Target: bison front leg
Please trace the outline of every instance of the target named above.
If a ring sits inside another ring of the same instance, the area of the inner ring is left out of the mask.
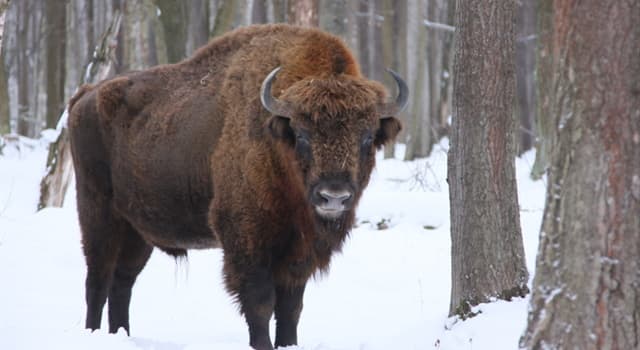
[[[300,315],[303,305],[303,297],[305,285],[299,286],[276,286],[276,303],[275,307],[276,327],[276,336],[275,345],[276,347],[293,345],[297,345],[297,327]]]
[[[257,350],[272,350],[273,348],[269,333],[269,322],[274,311],[275,299],[275,289],[271,271],[265,266],[255,266],[253,263],[251,268],[236,266],[226,261],[225,266],[225,276],[227,285],[231,292],[237,295],[237,299],[240,304],[240,308],[249,328],[250,346]]]

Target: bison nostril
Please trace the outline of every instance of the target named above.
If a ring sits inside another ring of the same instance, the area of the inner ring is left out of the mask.
[[[327,203],[337,203],[342,204],[348,200],[352,197],[352,194],[348,191],[344,190],[340,191],[322,190],[319,193],[320,197],[324,199]]]

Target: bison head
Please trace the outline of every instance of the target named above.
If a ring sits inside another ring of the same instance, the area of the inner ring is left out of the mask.
[[[396,101],[387,102],[384,87],[379,83],[344,74],[302,79],[289,86],[276,99],[271,92],[272,83],[280,68],[276,68],[263,81],[261,91],[261,103],[273,115],[266,124],[272,136],[283,143],[286,151],[293,155],[306,192],[306,197],[317,215],[323,220],[338,220],[347,213],[351,214],[369,180],[370,174],[375,164],[375,150],[394,140],[401,128],[401,124],[394,116],[407,105],[408,88],[402,79],[393,71],[389,71],[397,83],[399,92]]]

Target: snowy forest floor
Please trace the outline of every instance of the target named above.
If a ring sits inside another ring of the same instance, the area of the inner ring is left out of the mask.
[[[378,159],[378,165],[357,211],[357,224],[340,254],[334,256],[329,274],[315,277],[308,285],[298,332],[300,345],[289,349],[321,350],[426,349],[456,350],[515,349],[526,324],[528,298],[480,305],[481,314],[464,322],[447,318],[451,282],[448,189],[446,181],[446,152],[448,145],[446,140],[436,146],[431,157],[411,162]],[[64,207],[35,212],[46,156],[44,141],[22,140],[20,150],[8,145],[0,159],[0,333],[0,349],[185,349],[248,349],[248,333],[243,319],[222,285],[220,250],[189,251],[188,262],[176,261],[156,249],[134,288],[131,309],[131,338],[123,331],[115,335],[106,334],[106,310],[102,330],[92,333],[84,329],[84,288],[85,266],[81,249],[74,188],[70,188]],[[530,152],[517,160],[518,194],[527,265],[533,277],[545,192],[544,181],[532,182],[528,176],[535,154]]]

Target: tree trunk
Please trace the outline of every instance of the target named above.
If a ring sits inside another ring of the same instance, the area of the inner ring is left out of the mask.
[[[535,123],[535,89],[534,80],[536,37],[536,10],[537,2],[534,0],[522,0],[517,7],[517,27],[516,62],[516,71],[518,111],[520,123],[518,155],[532,149],[535,135],[533,127]]]
[[[18,113],[17,130],[18,134],[25,136],[32,136],[33,132],[33,122],[32,114],[30,110],[30,103],[29,99],[30,93],[29,88],[31,79],[29,72],[33,70],[30,66],[28,51],[29,53],[29,30],[31,17],[29,14],[32,3],[28,0],[18,1],[17,16],[18,25],[17,30],[17,48],[18,58],[17,62],[18,70]]]
[[[555,24],[553,28],[554,51],[560,59],[554,60],[549,73],[558,77],[550,94],[554,105],[552,119],[557,121],[557,145],[552,154],[548,178],[547,198],[542,227],[527,328],[520,345],[528,349],[638,349],[640,340],[640,289],[640,260],[640,154],[638,150],[640,138],[640,30],[638,26],[640,3],[611,0],[589,0],[578,3],[562,0],[552,2]]]
[[[175,63],[182,60],[187,56],[186,52],[187,24],[187,9],[184,1],[168,0],[154,0],[155,5],[159,8],[160,12],[159,18],[164,30],[164,35],[167,51],[167,59],[169,63]]]
[[[235,4],[236,1],[224,1],[219,4],[216,15],[215,20],[214,26],[212,31],[211,36],[214,37],[221,35],[229,30],[233,28],[233,24],[235,16],[236,5]]]
[[[4,53],[2,49],[3,47],[2,43],[6,13],[9,5],[9,0],[0,0],[0,136],[10,132],[10,113],[9,106],[8,83],[8,76],[5,67]]]
[[[65,84],[65,57],[66,35],[66,1],[46,1],[45,6],[46,38],[46,124],[46,128],[55,128],[56,124],[65,104],[64,88]]]
[[[5,60],[4,58],[5,52],[0,50],[0,136],[11,132],[10,121],[9,99],[8,78],[9,78],[4,64]]]
[[[288,17],[287,19],[288,23],[295,25],[311,27],[318,27],[319,23],[318,14],[318,0],[288,0]]]
[[[262,23],[268,23],[267,12],[267,0],[253,0],[252,4],[251,13],[251,23],[255,24]]]
[[[191,55],[198,48],[207,43],[209,31],[209,25],[208,21],[209,17],[208,12],[209,10],[208,5],[208,1],[202,0],[191,0],[189,3],[189,13],[187,21],[187,30],[186,53],[187,56]]]
[[[409,37],[408,41],[410,44],[408,56],[412,58],[409,63],[409,70],[408,77],[413,80],[410,84],[411,94],[409,109],[409,117],[407,122],[408,136],[408,140],[406,145],[405,160],[412,160],[419,157],[426,157],[428,154],[428,146],[431,142],[429,111],[430,107],[429,90],[427,64],[427,34],[423,24],[425,16],[425,3],[421,0],[409,0]]]
[[[407,1],[396,2],[391,0],[386,0],[386,8],[393,8],[392,29],[392,38],[390,43],[385,43],[385,45],[391,45],[392,59],[391,68],[407,80],[409,78],[407,72],[408,58],[407,60],[408,38],[407,34],[408,26],[408,10]],[[384,148],[384,158],[393,158],[395,154],[395,144]],[[405,125],[407,125],[408,117],[406,110],[396,117]],[[405,126],[398,137],[398,141],[406,138],[407,129]]]
[[[515,2],[498,0],[474,1],[457,0],[456,37],[454,47],[454,83],[453,120],[448,165],[448,179],[450,190],[452,253],[452,287],[449,313],[464,318],[473,316],[471,306],[496,298],[509,300],[513,297],[526,295],[528,275],[525,263],[515,177],[515,117],[513,112],[515,88]]]
[[[9,0],[0,0],[0,54],[2,51],[2,45],[4,29],[5,22],[6,12],[9,6]]]
[[[61,207],[64,202],[66,192],[73,176],[73,166],[66,124],[66,117],[69,111],[65,108],[63,115],[58,126],[60,133],[56,141],[49,145],[49,153],[47,161],[47,173],[40,182],[40,197],[38,205],[38,210],[47,207]],[[117,33],[119,32],[121,17],[119,13],[115,13],[112,22],[103,36],[101,41],[96,49],[91,61],[85,69],[86,71],[84,83],[95,83],[105,79],[112,75],[115,71],[115,66],[112,61],[113,53],[117,44]]]
[[[554,95],[555,78],[552,74],[552,69],[555,65],[554,60],[560,59],[554,55],[554,19],[553,0],[539,0],[538,11],[538,32],[536,66],[536,74],[535,78],[536,82],[537,101],[536,108],[536,129],[537,133],[536,148],[536,157],[531,172],[532,179],[539,179],[545,174],[549,165],[551,154],[551,150],[555,147],[556,139],[556,123],[551,116],[558,115],[553,109],[557,104],[553,101]]]

